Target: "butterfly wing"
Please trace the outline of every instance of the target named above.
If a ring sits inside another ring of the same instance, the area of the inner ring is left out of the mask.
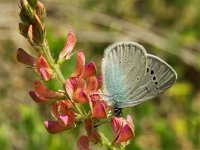
[[[121,106],[122,107],[129,107],[137,105],[148,100],[157,96],[158,94],[163,92],[169,88],[173,85],[177,78],[177,75],[173,68],[164,61],[161,59],[153,55],[148,54],[147,57],[147,64],[146,73],[142,80],[141,81],[138,87],[135,91],[130,91],[129,95],[126,100]]]
[[[102,61],[102,65],[103,85],[103,91],[107,96],[108,94],[108,102],[111,102],[112,105],[118,106],[123,105],[126,99],[130,96],[129,93],[130,91],[134,91],[139,84],[141,80],[144,76],[146,71],[146,66],[147,64],[146,59],[147,55],[145,49],[140,45],[136,43],[132,42],[119,42],[114,44],[113,44],[106,49],[104,55],[104,57]]]

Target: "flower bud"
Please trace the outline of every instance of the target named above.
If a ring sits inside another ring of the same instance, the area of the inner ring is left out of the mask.
[[[44,5],[39,1],[38,0],[36,7],[36,13],[42,23],[44,23],[46,15],[46,11]]]
[[[31,24],[32,20],[33,20],[34,12],[31,6],[28,2],[27,0],[21,0],[20,3],[21,5],[20,18],[21,19],[23,23],[30,24]]]
[[[28,0],[28,2],[33,9],[35,8],[38,0]]]
[[[29,26],[31,26],[23,23],[19,23],[19,28],[20,34],[24,36],[26,38],[27,38]]]

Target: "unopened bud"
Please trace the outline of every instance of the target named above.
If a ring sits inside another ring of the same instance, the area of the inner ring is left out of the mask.
[[[46,11],[44,5],[39,1],[37,1],[36,9],[36,13],[37,15],[40,19],[42,23],[44,23],[46,15]]]
[[[37,0],[28,0],[28,2],[34,10],[34,8],[35,8],[37,4]]]
[[[30,25],[25,24],[23,23],[19,23],[19,28],[20,34],[21,34],[25,37],[27,38],[28,30]]]
[[[20,17],[22,21],[22,22],[27,23],[29,23],[33,20],[34,12],[31,6],[28,2],[27,0],[21,0],[20,2],[21,6]]]
[[[39,45],[43,42],[45,33],[44,27],[38,16],[35,14],[34,16],[33,31],[33,37],[34,35],[33,39],[36,41],[33,41]]]

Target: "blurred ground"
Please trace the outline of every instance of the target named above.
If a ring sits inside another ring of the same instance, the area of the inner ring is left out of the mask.
[[[136,137],[126,149],[147,150],[175,150],[179,149],[184,150],[197,150],[200,146],[200,42],[200,2],[197,0],[132,0],[77,0],[73,1],[65,0],[49,0],[43,2],[47,7],[47,17],[46,21],[47,31],[50,46],[53,52],[57,52],[62,49],[67,32],[70,30],[74,31],[78,42],[76,49],[83,49],[86,54],[88,61],[93,59],[99,68],[101,61],[103,51],[106,46],[113,42],[121,40],[127,40],[136,41],[142,44],[147,49],[148,53],[152,53],[162,58],[175,68],[178,74],[178,81],[171,89],[154,100],[133,108],[125,110],[125,114],[132,112],[136,131]],[[35,104],[28,95],[28,91],[32,89],[33,82],[37,77],[33,70],[21,64],[16,61],[16,51],[19,46],[34,54],[34,52],[23,37],[18,33],[19,12],[18,1],[14,0],[0,1],[0,105],[0,149],[15,149],[19,150],[28,149],[74,149],[76,145],[76,138],[82,130],[78,131],[73,134],[66,133],[55,135],[49,135],[44,128],[42,122],[47,118],[49,113],[48,108]],[[74,140],[74,144],[70,143]]]

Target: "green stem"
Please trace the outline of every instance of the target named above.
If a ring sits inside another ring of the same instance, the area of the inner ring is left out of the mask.
[[[116,149],[109,140],[105,137],[103,133],[100,133],[100,134],[102,141],[102,145],[108,149],[106,150],[116,150]]]
[[[58,64],[55,64],[55,62],[51,55],[51,53],[48,45],[47,40],[44,40],[43,44],[42,45],[42,49],[45,56],[50,66],[55,72],[58,78],[61,83],[61,84],[65,84],[65,79],[62,74],[62,73]]]

